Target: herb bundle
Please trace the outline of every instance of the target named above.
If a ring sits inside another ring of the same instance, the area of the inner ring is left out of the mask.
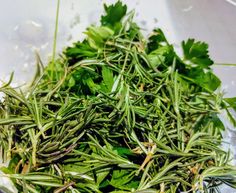
[[[221,148],[222,140],[222,131],[226,128],[219,117],[220,113],[225,111],[232,123],[236,123],[230,109],[236,109],[236,98],[224,98],[218,90],[221,82],[211,69],[213,62],[208,56],[208,44],[190,39],[182,42],[183,57],[178,56],[173,47],[167,40],[160,29],[155,29],[148,38],[142,36],[140,28],[133,21],[134,12],[127,13],[127,7],[119,1],[115,5],[105,6],[105,13],[101,18],[101,26],[90,26],[86,32],[86,38],[81,42],[76,42],[73,46],[66,48],[58,59],[49,63],[45,69],[38,58],[38,69],[34,80],[30,86],[24,91],[12,88],[10,84],[11,80],[0,88],[5,95],[4,100],[0,104],[0,141],[4,160],[9,162],[8,167],[1,167],[5,177],[10,177],[20,192],[42,192],[105,193],[109,192],[116,193],[134,192],[139,193],[212,192],[219,192],[220,185],[225,184],[236,189],[236,168],[230,164],[230,153]]]

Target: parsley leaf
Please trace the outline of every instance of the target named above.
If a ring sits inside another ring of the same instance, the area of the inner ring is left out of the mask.
[[[98,50],[102,50],[104,47],[105,41],[111,37],[114,33],[110,28],[104,26],[98,27],[90,26],[85,33],[88,37],[87,38],[88,41],[90,46],[94,49]]]
[[[122,170],[114,170],[112,174],[112,178],[110,182],[110,186],[111,185],[116,188],[124,190],[131,190],[137,188],[139,184],[139,182],[135,180],[135,175],[128,170],[124,170],[124,169]]]
[[[156,29],[154,29],[151,36],[150,36],[148,40],[147,51],[149,53],[159,48],[160,47],[164,46],[169,45],[169,44],[162,30],[158,28]]]
[[[109,67],[104,66],[103,65],[102,70],[103,84],[105,92],[109,92],[113,89],[112,88],[114,82],[113,77],[113,71],[108,68]]]
[[[208,46],[209,45],[204,42],[196,41],[193,39],[189,39],[186,41],[182,41],[182,46],[184,57],[183,61],[185,65],[185,72],[182,74],[186,75],[187,79],[191,81],[204,89],[210,92],[214,91],[220,86],[221,82],[218,77],[214,74],[210,68],[210,67],[213,63],[213,62],[210,58],[208,52]]]
[[[75,63],[80,60],[88,58],[92,58],[97,56],[96,50],[90,46],[87,40],[82,41],[84,42],[77,42],[72,46],[71,47],[67,47],[64,53],[68,60],[70,65]]]
[[[182,43],[182,47],[184,55],[184,60],[190,62],[190,64],[196,65],[201,68],[209,68],[209,66],[213,64],[213,61],[209,58],[208,49],[208,44],[198,41],[196,43],[194,39],[189,39],[185,42],[184,40]]]
[[[119,0],[116,4],[108,6],[105,3],[104,5],[105,13],[106,14],[101,17],[101,22],[102,26],[107,26],[112,29],[113,29],[117,32],[118,32],[122,25],[121,21],[122,19],[126,14],[127,10],[127,6],[122,4],[121,0],[120,2]]]
[[[173,63],[174,58],[178,58],[176,54],[172,45],[168,43],[168,42],[162,30],[158,28],[156,29],[154,29],[151,36],[149,37],[147,47],[148,58],[150,63],[153,67],[153,68],[157,68],[160,70],[166,69],[167,67],[172,65]],[[176,68],[180,68],[178,65]]]
[[[68,47],[65,51],[64,53],[68,59],[69,63],[69,64],[73,64],[80,60],[88,58],[93,58],[97,56],[100,53],[104,46],[106,40],[110,38],[113,34],[114,32],[110,28],[102,26],[100,27],[98,27],[90,26],[85,33],[87,35],[87,39],[86,39],[82,42],[78,42],[73,45],[72,47]]]
[[[209,92],[215,91],[221,84],[221,82],[219,78],[213,73],[210,71],[204,72],[204,70],[199,68],[193,68],[189,70],[188,70],[186,74],[186,76],[181,76],[188,80],[192,82],[201,87]]]

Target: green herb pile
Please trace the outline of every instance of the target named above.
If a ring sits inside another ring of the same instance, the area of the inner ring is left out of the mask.
[[[143,36],[137,24],[133,22],[134,11],[127,13],[127,7],[119,1],[115,4],[110,6],[105,6],[105,13],[101,18],[101,25],[87,27],[86,38],[81,42],[77,42],[71,47],[66,48],[59,58],[49,63],[47,67],[43,68],[39,58],[37,73],[33,82],[26,90],[15,89],[10,86],[10,81],[1,87],[0,91],[5,94],[4,100],[0,103],[0,140],[3,157],[5,161],[9,161],[9,166],[1,168],[5,176],[10,178],[20,192],[45,193],[49,192],[96,193],[126,193],[130,192],[141,193],[168,193],[183,192],[208,193],[220,192],[219,187],[223,184],[236,188],[236,168],[230,165],[231,158],[229,152],[222,149],[222,132],[226,128],[219,117],[220,113],[225,112],[233,123],[236,123],[231,111],[232,108],[236,109],[236,98],[224,98],[219,89],[221,82],[212,71],[211,67],[213,63],[208,54],[208,44],[191,39],[182,42],[183,57],[177,55],[172,45],[168,43],[161,29],[155,29],[148,38]]]

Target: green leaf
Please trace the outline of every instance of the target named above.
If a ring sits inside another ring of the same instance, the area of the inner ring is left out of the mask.
[[[109,186],[109,180],[107,179],[105,180],[104,180],[100,183],[99,188],[107,188],[105,187]]]
[[[107,92],[111,91],[113,84],[114,84],[113,73],[107,66],[103,66],[102,68],[102,72],[103,82],[105,84],[106,90]]]
[[[208,129],[204,132],[209,132],[209,124],[213,124],[214,132],[214,133],[221,134],[221,132],[225,130],[225,126],[224,125],[216,113],[211,113],[208,115],[206,115],[201,118],[196,124],[194,127],[195,130],[199,130],[198,131],[203,129],[204,128]]]
[[[123,147],[114,147],[113,149],[117,151],[117,152],[120,156],[125,157],[128,155],[135,155],[130,149]]]
[[[82,82],[86,83],[84,84],[87,84],[90,90],[94,95],[95,93],[96,92],[100,89],[100,86],[98,84],[94,83],[93,79],[92,78],[88,78]]]
[[[169,45],[169,44],[162,30],[158,28],[158,29],[153,30],[152,34],[151,35],[148,40],[147,49],[148,49],[147,52],[150,53],[155,50],[163,46],[165,46]]]
[[[65,165],[63,166],[66,174],[70,174],[70,175],[74,173],[74,174],[78,175],[76,174],[80,175],[85,173],[89,171],[90,169],[91,168],[80,166],[82,165],[76,164],[67,164],[69,165]]]
[[[127,6],[122,4],[121,0],[120,2],[119,0],[116,4],[108,6],[105,3],[104,5],[105,13],[106,14],[101,17],[101,23],[103,26],[107,26],[113,29],[117,32],[121,27],[122,26],[121,23],[122,18],[126,15],[127,10]]]
[[[157,190],[155,189],[147,189],[143,190],[135,191],[135,193],[157,193]],[[177,189],[177,188],[176,187],[176,189]],[[168,190],[168,192],[169,192],[169,191]],[[174,192],[174,191],[173,190],[173,192]],[[171,191],[171,193],[172,193],[172,192]]]
[[[226,113],[229,120],[233,125],[235,128],[236,126],[236,120],[234,116],[231,114],[233,113],[228,110],[230,109],[226,109]]]
[[[149,61],[153,68],[155,68],[162,64],[164,64],[165,61],[167,56],[168,56],[171,51],[171,50],[170,46],[162,46],[157,49],[153,50],[149,55],[148,53],[148,57]]]
[[[77,62],[78,60],[87,58],[91,58],[96,57],[97,53],[95,49],[90,46],[87,40],[82,41],[84,42],[76,42],[72,47],[68,47],[64,52],[64,53],[68,60],[70,64],[73,64]]]
[[[17,165],[21,159],[21,158],[18,154],[14,154],[12,157],[12,158],[9,163],[8,168],[10,172],[11,170],[12,174],[14,172]]]
[[[213,64],[213,61],[209,58],[208,49],[208,44],[199,41],[197,42],[196,43],[194,39],[189,39],[185,42],[184,40],[182,43],[182,47],[184,55],[184,60],[186,60],[192,64],[196,65],[201,68],[209,68],[209,66]]]
[[[41,185],[39,186],[48,187],[63,187],[63,184],[61,183],[55,182],[51,181],[53,182],[39,181],[32,181],[32,184]]]
[[[79,68],[79,69],[75,71],[72,75],[75,82],[74,87],[73,85],[72,90],[74,90],[78,92],[78,93],[83,95],[92,94],[90,93],[94,94],[99,88],[100,90],[100,82],[98,82],[99,75],[95,72],[92,70],[83,68]],[[67,85],[68,87],[68,84]]]
[[[71,76],[68,82],[68,86],[69,88],[73,87],[76,83],[74,78]]]
[[[60,177],[53,175],[48,174],[39,172],[34,172],[36,173],[19,174],[6,174],[7,177],[15,179],[27,180],[36,181],[46,181],[44,182],[49,181],[47,182],[54,181],[60,181]]]
[[[135,174],[128,170],[114,170],[112,176],[112,180],[111,178],[110,185],[111,185],[116,188],[124,190],[130,190],[134,188],[135,190],[138,187],[139,183],[139,182],[133,179]]]
[[[96,182],[99,186],[101,184],[108,175],[110,172],[111,171],[104,171],[102,172],[98,172],[96,175]]]
[[[103,49],[105,41],[111,37],[114,33],[110,28],[104,26],[98,27],[92,26],[90,27],[89,27],[85,33],[86,35],[87,33],[87,39],[89,44],[91,48],[96,49],[96,50]]]
[[[233,108],[236,112],[236,97],[231,97],[233,98],[224,98],[224,100],[228,103],[230,108]]]
[[[185,78],[194,83],[198,85],[204,89],[211,92],[216,90],[221,85],[221,81],[220,80],[214,73],[210,71],[206,72],[203,71],[205,70],[198,68],[192,68],[192,69],[188,71],[186,76],[182,76]]]

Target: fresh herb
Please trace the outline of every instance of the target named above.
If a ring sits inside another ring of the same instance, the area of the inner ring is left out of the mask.
[[[81,42],[76,42],[73,46],[66,48],[60,58],[52,62],[44,69],[38,60],[38,70],[31,86],[26,90],[15,89],[10,86],[11,81],[0,88],[5,95],[4,100],[0,105],[0,132],[1,146],[4,160],[9,162],[9,166],[1,169],[7,177],[11,178],[17,188],[21,192],[65,192],[96,193],[108,192],[117,193],[134,192],[139,193],[150,192],[168,193],[183,192],[219,192],[220,185],[225,184],[236,189],[236,168],[230,164],[231,158],[230,153],[220,148],[223,142],[222,133],[225,127],[218,116],[225,110],[232,122],[236,122],[230,108],[235,108],[235,98],[224,98],[219,91],[220,81],[213,73],[211,67],[213,62],[209,57],[207,44],[190,39],[182,43],[183,58],[177,55],[173,47],[166,39],[163,32],[156,28],[148,39],[142,36],[140,28],[133,21],[134,12],[127,13],[127,7],[119,1],[115,4],[110,6],[105,5],[105,15],[101,16],[101,26],[90,26],[86,32],[86,38]]]

